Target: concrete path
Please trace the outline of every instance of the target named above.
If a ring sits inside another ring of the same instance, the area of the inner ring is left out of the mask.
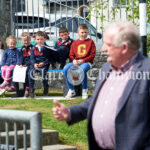
[[[71,100],[76,98],[78,97],[76,97],[69,99],[64,98],[66,97],[60,96],[35,96],[34,100],[35,99],[40,99],[51,100],[55,100],[53,99],[58,100]],[[6,98],[0,98],[1,99],[21,99],[25,100],[26,99],[30,99],[25,97],[20,97],[14,98],[8,97]]]

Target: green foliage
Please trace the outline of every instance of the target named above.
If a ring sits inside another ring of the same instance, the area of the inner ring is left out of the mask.
[[[111,1],[113,4],[112,0],[105,0],[107,1],[101,0],[94,0],[93,3],[96,6],[92,7],[89,7],[90,13],[93,13],[93,10],[97,18],[99,18],[101,23],[100,25],[100,29],[103,29],[104,27],[103,22],[110,22],[115,21],[117,15],[119,15],[120,11],[124,9],[127,16],[128,21],[132,21],[134,24],[138,26],[139,24],[139,0],[126,0],[126,5],[123,5],[125,0],[120,0],[120,3],[118,5],[112,6],[110,8]],[[147,18],[147,22],[149,22],[150,24],[150,0],[147,0],[146,3]],[[150,35],[148,35],[147,38],[147,52],[149,52],[150,50]],[[108,14],[103,12],[107,11],[109,10],[109,18],[110,19],[106,20]]]

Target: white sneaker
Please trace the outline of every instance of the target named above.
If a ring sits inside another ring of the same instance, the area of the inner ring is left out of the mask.
[[[70,88],[66,96],[64,97],[67,98],[71,98],[76,95],[75,91],[74,90],[70,90]]]
[[[87,99],[88,97],[88,89],[83,89],[82,92],[82,99]]]

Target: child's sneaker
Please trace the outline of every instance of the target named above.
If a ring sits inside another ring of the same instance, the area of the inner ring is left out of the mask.
[[[76,95],[75,91],[74,90],[70,90],[70,88],[66,96],[64,97],[67,98],[71,98]]]
[[[87,99],[88,97],[88,89],[83,89],[82,92],[82,99]]]
[[[0,86],[1,89],[3,89],[8,86],[9,86],[9,82],[8,81],[4,81]]]
[[[29,97],[29,88],[26,88],[24,97]]]
[[[11,87],[7,89],[7,92],[16,92],[16,87],[15,86],[11,86]]]
[[[6,90],[5,89],[1,89],[0,87],[0,95],[2,95]]]

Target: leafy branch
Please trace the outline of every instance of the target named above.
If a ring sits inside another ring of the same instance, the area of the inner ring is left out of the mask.
[[[95,13],[97,19],[98,17],[101,23],[99,28],[103,30],[104,26],[103,22],[110,22],[115,21],[120,12],[121,11],[125,13],[126,13],[127,20],[133,22],[136,26],[139,25],[139,0],[121,0],[116,4],[110,7],[111,0],[93,0],[93,5],[95,5],[94,9],[92,6],[89,7],[90,13]],[[148,0],[146,1],[147,13],[147,22],[149,22],[150,24],[150,0]],[[147,38],[148,47],[148,51],[150,51],[150,35],[148,35]],[[109,12],[109,17],[108,19],[108,14]],[[107,10],[108,12],[106,12]]]

